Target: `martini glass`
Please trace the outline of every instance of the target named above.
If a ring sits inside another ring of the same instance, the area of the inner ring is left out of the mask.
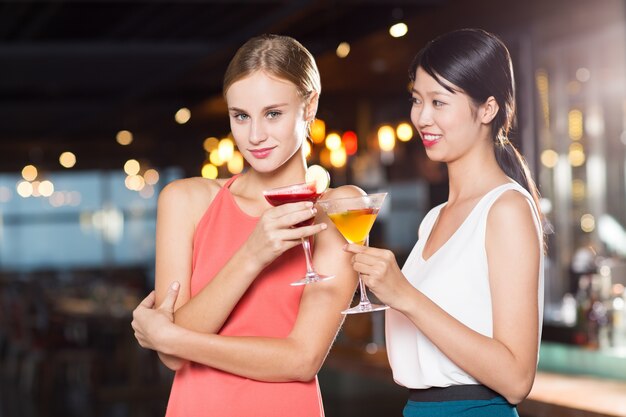
[[[380,193],[376,194],[366,195],[355,197],[343,198],[319,201],[318,203],[325,211],[328,216],[335,225],[339,231],[348,242],[361,245],[367,245],[369,232],[375,221],[387,193]],[[359,274],[360,301],[359,304],[342,312],[344,314],[350,314],[372,312],[387,309],[386,305],[375,304],[371,303],[367,295],[366,288]]]
[[[317,193],[315,183],[300,183],[271,189],[263,192],[265,199],[273,206],[278,206],[284,204],[297,202],[308,201],[315,203],[319,198],[321,194]],[[323,275],[316,272],[313,267],[309,237],[301,239],[306,261],[307,272],[304,278],[290,284],[293,286],[302,285],[326,280],[336,277],[333,275]],[[314,217],[294,225],[293,227],[300,227],[310,225],[314,223]]]

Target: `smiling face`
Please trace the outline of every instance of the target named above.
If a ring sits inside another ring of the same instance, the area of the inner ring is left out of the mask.
[[[273,77],[262,71],[257,71],[235,82],[229,87],[225,94],[228,107],[232,134],[241,153],[254,170],[261,172],[271,172],[291,160],[300,149],[307,133],[307,124],[315,115],[314,108],[306,105],[308,101],[301,97],[293,83]]]
[[[412,97],[411,120],[419,133],[430,159],[443,162],[452,162],[470,151],[479,143],[489,143],[489,127],[480,116],[483,112],[480,106],[476,106],[471,100],[469,96],[452,84],[448,84],[455,92],[450,92],[440,84],[430,75],[418,66],[412,91]]]

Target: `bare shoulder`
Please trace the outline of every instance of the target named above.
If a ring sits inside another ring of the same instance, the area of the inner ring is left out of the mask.
[[[320,200],[327,200],[341,198],[358,197],[366,194],[363,190],[356,186],[352,185],[344,185],[336,188],[329,189],[321,196]]]
[[[519,192],[514,190],[510,190],[503,193],[494,203],[489,212],[487,220],[487,232],[489,236],[497,239],[512,240],[514,241],[518,239],[510,239],[511,236],[516,236],[523,241],[527,239],[535,242],[537,234],[537,225],[531,202],[526,196]]]
[[[515,190],[508,190],[503,193],[494,203],[489,212],[489,219],[499,223],[502,222],[511,222],[529,220],[531,223],[534,215],[530,200],[520,192]]]
[[[173,212],[177,214],[187,216],[195,221],[199,219],[218,193],[223,184],[224,180],[212,180],[199,177],[193,177],[173,181],[165,186],[158,196],[158,210],[161,211]]]

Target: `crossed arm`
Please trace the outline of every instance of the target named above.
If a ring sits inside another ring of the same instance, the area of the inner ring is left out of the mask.
[[[311,207],[303,203],[277,207],[264,215],[250,238],[234,255],[210,283],[194,297],[190,297],[191,255],[192,251],[191,242],[195,225],[189,222],[189,217],[176,212],[181,200],[180,189],[160,197],[157,224],[157,259],[156,300],[148,299],[135,312],[133,325],[137,338],[142,346],[156,350],[166,365],[176,371],[188,360],[246,377],[267,381],[304,381],[313,378],[321,366],[343,320],[341,312],[351,300],[356,284],[356,274],[350,264],[351,255],[341,250],[345,241],[323,213],[317,213],[315,225],[292,229],[289,226],[311,217]],[[249,337],[227,337],[216,334],[234,307],[261,270],[281,253],[290,248],[300,244],[300,237],[316,234],[316,248],[313,261],[318,272],[336,274],[336,279],[305,286],[297,318],[291,333],[285,338]],[[357,188],[343,187],[329,192],[327,198],[355,195],[361,193]],[[178,297],[168,313],[166,294],[171,290],[172,282],[179,282]],[[155,301],[159,309],[148,308]]]

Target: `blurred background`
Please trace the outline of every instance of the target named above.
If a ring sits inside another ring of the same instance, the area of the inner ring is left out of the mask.
[[[137,347],[130,326],[132,309],[153,286],[156,201],[160,190],[170,181],[187,176],[228,177],[245,169],[243,159],[233,145],[220,83],[227,64],[238,47],[250,37],[267,32],[294,36],[315,55],[322,77],[322,91],[317,123],[313,127],[308,159],[329,169],[333,186],[353,182],[369,192],[384,190],[391,194],[372,231],[371,244],[392,249],[402,263],[417,239],[417,228],[426,211],[447,199],[446,168],[428,160],[409,120],[408,67],[414,55],[428,40],[449,30],[476,26],[497,33],[509,47],[515,65],[518,117],[513,139],[528,161],[540,188],[548,235],[545,290],[545,318],[538,379],[529,399],[519,407],[521,416],[626,416],[626,149],[626,2],[622,0],[388,0],[93,1],[0,1],[0,417],[31,416],[163,416],[173,374],[158,364],[155,354]],[[319,377],[328,416],[400,415],[406,392],[393,384],[384,349],[383,314],[349,316]]]

